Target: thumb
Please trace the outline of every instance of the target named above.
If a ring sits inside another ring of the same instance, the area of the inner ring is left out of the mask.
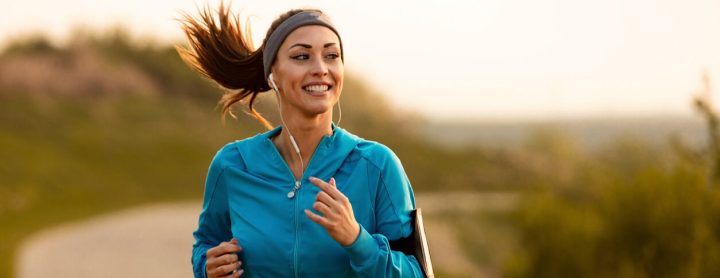
[[[334,178],[335,177],[331,177],[329,182],[332,186],[336,187],[336,182]]]

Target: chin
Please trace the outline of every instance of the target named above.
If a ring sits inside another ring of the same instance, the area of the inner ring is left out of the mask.
[[[321,106],[315,106],[311,107],[308,109],[312,115],[313,114],[318,115],[326,113],[331,112],[333,107],[329,105],[323,105]]]
[[[330,112],[332,111],[334,102],[327,100],[323,101],[315,101],[308,103],[305,107],[306,111],[310,114],[317,115]]]

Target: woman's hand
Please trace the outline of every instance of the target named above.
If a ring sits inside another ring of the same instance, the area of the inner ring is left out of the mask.
[[[207,259],[206,264],[206,272],[207,278],[227,277],[238,278],[244,271],[239,267],[242,265],[236,253],[241,251],[241,247],[237,243],[237,239],[233,239],[228,242],[223,242],[207,251],[206,256]]]
[[[329,183],[316,178],[312,177],[308,179],[322,190],[316,195],[316,200],[312,207],[324,216],[318,215],[307,209],[304,212],[308,218],[325,228],[333,239],[343,246],[348,246],[355,242],[359,234],[360,230],[359,224],[355,221],[353,210],[348,198],[337,189],[334,178],[330,179]]]

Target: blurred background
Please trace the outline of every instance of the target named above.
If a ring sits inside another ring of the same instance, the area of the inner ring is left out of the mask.
[[[720,77],[720,2],[708,0],[668,1],[631,0],[585,1],[554,0],[468,1],[233,1],[232,6],[242,19],[250,18],[255,41],[260,43],[272,19],[289,8],[316,7],[329,13],[343,36],[346,76],[342,99],[344,128],[365,138],[385,143],[400,156],[424,213],[437,277],[720,277],[720,143],[714,84]],[[190,251],[207,168],[214,153],[225,143],[264,131],[261,125],[243,114],[222,124],[216,104],[223,91],[190,70],[179,58],[174,46],[186,44],[177,19],[207,5],[217,9],[219,1],[180,0],[126,1],[35,1],[6,3],[0,11],[0,235],[0,277],[110,277],[191,276]],[[273,97],[263,97],[258,109],[274,123],[279,123]]]

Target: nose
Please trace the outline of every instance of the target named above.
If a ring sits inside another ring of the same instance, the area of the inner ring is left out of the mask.
[[[328,66],[324,60],[322,59],[314,59],[314,63],[312,63],[311,74],[314,76],[318,76],[320,77],[328,75],[328,70],[329,72]]]

